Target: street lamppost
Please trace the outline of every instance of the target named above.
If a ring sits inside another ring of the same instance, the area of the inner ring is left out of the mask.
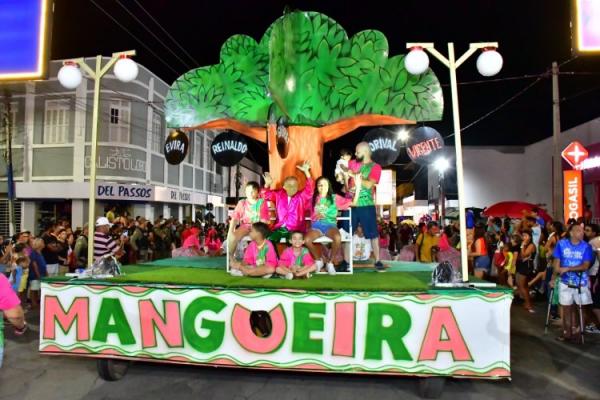
[[[109,70],[114,65],[114,74],[121,82],[131,82],[137,77],[138,71],[138,67],[136,63],[128,57],[136,55],[135,50],[126,51],[113,53],[109,61],[103,67],[101,55],[97,55],[95,69],[93,69],[85,63],[84,57],[65,61],[58,74],[58,79],[62,86],[68,89],[74,89],[78,87],[82,80],[82,69],[94,82],[94,96],[93,107],[89,182],[88,235],[88,265],[92,265],[94,260],[95,205],[96,195],[96,167],[98,134],[99,120],[100,88],[101,79]]]
[[[445,212],[445,201],[444,180],[444,176],[445,172],[449,167],[449,161],[445,158],[441,157],[433,162],[434,167],[438,172],[438,200],[440,204],[440,223],[442,226],[444,222]]]
[[[428,52],[441,62],[449,69],[453,116],[453,121],[455,140],[456,166],[458,197],[458,205],[460,232],[462,275],[464,283],[468,281],[468,257],[464,189],[464,183],[461,136],[458,99],[456,70],[473,54],[479,49],[483,50],[477,60],[477,68],[480,74],[487,77],[497,74],[502,69],[503,59],[495,49],[499,46],[497,42],[471,43],[468,50],[456,60],[453,43],[448,43],[448,59],[435,49],[433,43],[407,43],[407,48],[411,49],[405,59],[405,66],[409,73],[417,75],[425,72],[429,66]]]

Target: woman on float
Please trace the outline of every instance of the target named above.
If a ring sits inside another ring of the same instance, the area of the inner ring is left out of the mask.
[[[305,237],[306,245],[314,258],[319,272],[325,264],[329,274],[335,274],[336,270],[334,264],[334,260],[338,253],[341,247],[341,236],[337,226],[337,220],[338,210],[345,210],[355,203],[358,198],[358,190],[353,199],[349,199],[333,193],[332,186],[328,178],[322,176],[317,179],[312,202],[311,227]],[[317,238],[325,236],[332,240],[331,246],[330,257],[319,256],[314,242]],[[340,271],[347,271],[348,263],[344,252],[344,258],[339,266]]]

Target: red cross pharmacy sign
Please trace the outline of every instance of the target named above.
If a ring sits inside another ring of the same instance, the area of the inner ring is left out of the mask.
[[[562,151],[561,155],[563,159],[565,159],[575,170],[588,156],[588,152],[582,144],[577,141],[573,141]]]

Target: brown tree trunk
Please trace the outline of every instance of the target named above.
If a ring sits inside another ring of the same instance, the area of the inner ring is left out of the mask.
[[[269,171],[278,188],[280,187],[284,179],[289,176],[296,176],[300,180],[302,189],[305,177],[303,173],[296,168],[299,165],[308,160],[311,166],[311,175],[314,180],[322,175],[322,162],[324,141],[322,136],[322,132],[319,128],[306,126],[290,126],[288,129],[288,152],[285,158],[281,157],[277,149],[276,143],[275,129],[268,129]]]

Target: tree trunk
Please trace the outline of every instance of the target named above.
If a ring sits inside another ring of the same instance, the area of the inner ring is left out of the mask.
[[[274,128],[269,127],[268,132],[269,171],[277,187],[280,187],[284,179],[289,176],[296,176],[301,182],[300,188],[303,187],[305,177],[303,173],[295,167],[308,160],[311,166],[311,175],[314,180],[322,175],[322,162],[324,141],[321,129],[315,127],[303,126],[288,126],[288,152],[285,158],[282,159],[277,149],[276,133]]]

